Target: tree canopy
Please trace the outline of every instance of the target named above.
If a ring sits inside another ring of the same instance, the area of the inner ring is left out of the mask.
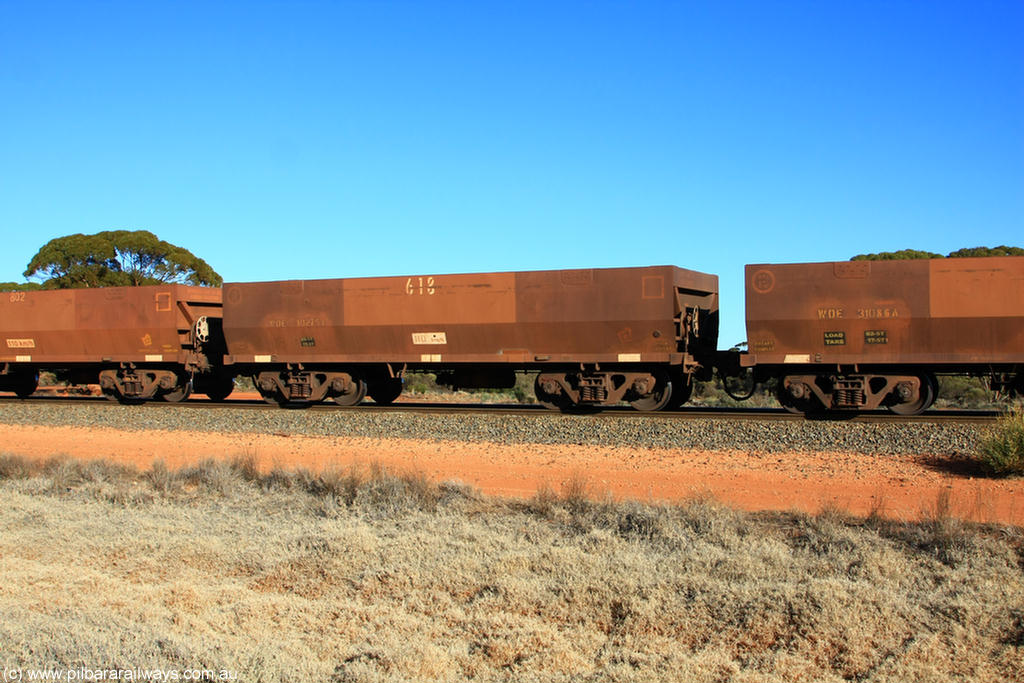
[[[38,283],[30,282],[17,283],[13,282],[2,282],[0,285],[0,292],[25,291],[31,291],[43,289],[42,285]]]
[[[41,280],[41,288],[48,289],[130,286],[170,283],[210,286],[222,285],[222,278],[203,260],[185,249],[161,240],[149,231],[114,230],[101,232],[91,235],[77,234],[51,239],[31,260],[23,276]]]
[[[1003,245],[996,247],[984,247],[962,248],[947,255],[951,258],[966,257],[1010,256],[1019,256],[1024,255],[1024,248],[1016,247],[1011,247]]]
[[[931,252],[909,249],[906,249],[894,252],[884,252],[868,254],[862,254],[852,257],[850,261],[861,261],[866,260],[870,261],[893,260],[929,259],[938,258],[944,258],[941,254]]]
[[[892,252],[883,252],[868,254],[862,254],[852,257],[850,261],[863,261],[924,259],[1002,256],[1017,256],[1024,255],[1024,248],[1004,246],[990,247],[981,246],[970,248],[963,248],[950,253],[946,256],[932,252],[909,249]]]

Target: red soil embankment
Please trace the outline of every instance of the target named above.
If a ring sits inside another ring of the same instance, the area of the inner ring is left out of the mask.
[[[147,469],[157,459],[174,468],[206,459],[254,456],[262,469],[304,467],[314,470],[378,463],[395,471],[419,470],[435,481],[458,480],[490,494],[529,498],[544,484],[558,491],[570,479],[585,481],[592,495],[653,501],[677,501],[708,495],[745,510],[797,510],[814,513],[831,506],[862,516],[874,511],[898,519],[918,519],[933,515],[940,498],[948,497],[953,515],[974,521],[1024,525],[1024,479],[994,480],[974,477],[956,461],[925,456],[870,456],[836,452],[771,454],[559,445],[506,445],[385,439],[363,439],[305,436],[152,431],[0,425],[0,451],[35,458],[67,455],[76,458],[102,458]]]

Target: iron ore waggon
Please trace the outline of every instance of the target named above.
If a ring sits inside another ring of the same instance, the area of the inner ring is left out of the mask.
[[[694,376],[709,378],[714,366],[718,332],[718,277],[670,266],[653,267],[232,283],[224,284],[224,333],[228,348],[227,367],[239,375],[251,375],[265,400],[300,406],[329,398],[340,405],[354,405],[368,395],[379,403],[392,403],[401,392],[403,375],[409,371],[434,371],[440,382],[458,388],[498,388],[514,386],[516,371],[539,371],[534,388],[541,402],[552,408],[569,409],[628,401],[638,410],[656,410],[681,404],[689,398]]]
[[[753,368],[757,380],[777,378],[779,402],[792,411],[800,412],[887,407],[897,414],[917,414],[931,405],[937,394],[936,374],[969,374],[989,377],[993,388],[1024,393],[1024,256],[887,261],[857,261],[801,264],[751,265],[746,266],[746,314],[749,352],[740,358],[741,365]]]
[[[184,400],[194,388],[216,399],[227,397],[232,388],[232,377],[220,370],[224,351],[221,329],[221,293],[220,289],[175,285],[9,292],[0,295],[0,334],[4,339],[0,352],[0,388],[24,397],[36,390],[39,372],[49,371],[73,383],[98,383],[107,396],[128,403],[154,398],[170,401]]]

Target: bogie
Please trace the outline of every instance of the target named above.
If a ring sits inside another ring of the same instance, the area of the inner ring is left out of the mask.
[[[366,393],[366,382],[351,373],[333,370],[311,370],[298,367],[277,371],[266,371],[258,373],[254,379],[255,386],[265,401],[289,407],[300,407],[309,406],[331,398],[337,405],[348,406],[356,405],[361,402]]]
[[[692,377],[683,373],[660,369],[653,369],[649,372],[621,371],[598,371],[574,373],[540,373],[535,380],[535,393],[539,403],[550,409],[565,411],[591,410],[614,405],[626,400],[635,410],[649,412],[677,408],[688,400],[692,391]]]
[[[885,408],[898,415],[917,415],[931,406],[937,394],[937,381],[931,373],[923,373],[919,375],[905,375],[901,374],[797,375],[779,377],[777,396],[779,402],[787,411],[800,414],[868,410]]]

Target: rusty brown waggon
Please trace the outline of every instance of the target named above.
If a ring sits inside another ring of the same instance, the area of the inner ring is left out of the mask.
[[[437,373],[440,382],[463,388],[514,386],[516,371],[539,371],[535,386],[539,399],[553,409],[607,405],[626,400],[641,410],[658,410],[687,400],[694,375],[711,373],[718,333],[718,277],[669,266],[654,267],[386,277],[224,284],[225,335],[230,351],[228,362],[240,374],[254,374],[257,387],[267,400],[290,404],[310,403],[329,398],[342,405],[356,404],[367,394],[379,403],[389,403],[400,395],[404,373],[417,370]]]
[[[749,352],[740,362],[755,369],[760,379],[779,378],[779,400],[788,408],[799,412],[841,409],[869,409],[884,406],[900,414],[917,414],[933,403],[937,392],[936,373],[986,375],[996,388],[1019,389],[1024,365],[1024,257],[946,258],[942,259],[747,265],[746,270],[746,309]]]
[[[186,398],[194,387],[216,398],[231,392],[231,377],[218,372],[224,353],[221,331],[221,289],[171,284],[156,286],[0,292],[0,387],[25,397],[36,389],[39,371],[50,371],[77,384],[98,383],[109,397],[128,402],[157,398],[175,402]]]

